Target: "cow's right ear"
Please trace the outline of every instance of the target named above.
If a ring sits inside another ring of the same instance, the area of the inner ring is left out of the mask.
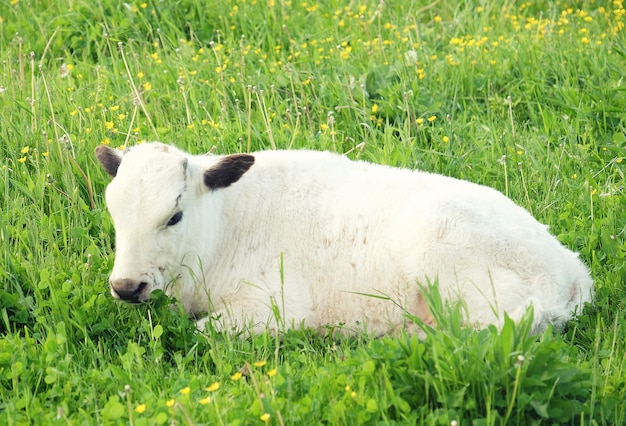
[[[105,145],[99,145],[95,150],[95,154],[99,162],[106,172],[113,177],[115,177],[117,173],[120,164],[122,160],[122,152],[116,149],[111,148]]]
[[[213,166],[204,172],[204,184],[211,190],[227,187],[236,182],[241,178],[255,162],[255,156],[248,154],[234,154],[223,157]]]

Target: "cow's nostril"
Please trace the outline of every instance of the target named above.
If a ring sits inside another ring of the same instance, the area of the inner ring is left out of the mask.
[[[142,293],[147,286],[148,285],[147,282],[140,282],[139,287],[138,285],[137,289],[135,293],[136,293],[137,297]]]
[[[140,297],[143,291],[144,291],[148,284],[147,282],[141,282],[137,283],[136,281],[128,279],[120,280],[111,283],[111,287],[115,295],[117,295],[120,299],[134,303],[138,303],[140,301]]]

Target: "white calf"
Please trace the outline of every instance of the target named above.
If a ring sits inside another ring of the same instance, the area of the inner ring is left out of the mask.
[[[466,304],[470,323],[479,327],[502,321],[503,312],[518,320],[530,305],[535,309],[534,331],[541,331],[549,322],[560,327],[592,299],[592,281],[586,267],[526,211],[493,189],[444,176],[360,162],[327,152],[299,151],[272,151],[224,156],[192,156],[165,144],[152,143],[136,146],[125,153],[103,146],[96,148],[97,159],[113,178],[106,192],[106,201],[116,229],[116,257],[110,280],[112,296],[133,302],[146,301],[153,290],[160,289],[178,298],[190,314],[219,318],[220,327],[275,327],[273,309],[277,309],[287,326],[321,327],[341,323],[351,328],[357,325],[379,335],[404,327],[406,311],[430,322],[429,310],[420,294],[420,284],[437,281],[443,298],[460,299]]]

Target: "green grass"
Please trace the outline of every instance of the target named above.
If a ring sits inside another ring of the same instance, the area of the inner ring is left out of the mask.
[[[2,0],[0,4],[0,254],[0,424],[432,424],[437,425],[626,424],[626,271],[624,171],[626,148],[626,12],[621,1],[532,2],[520,3],[506,1],[382,2],[248,0],[151,2]],[[507,322],[502,330],[470,330],[461,326],[462,306],[442,306],[434,289],[428,296],[440,326],[423,340],[405,336],[383,338],[326,336],[303,330],[246,338],[215,332],[207,339],[196,334],[193,323],[161,293],[148,304],[134,307],[112,300],[106,282],[113,263],[113,228],[102,198],[108,179],[95,161],[93,150],[100,142],[118,146],[159,139],[195,153],[225,153],[277,148],[325,149],[384,164],[428,170],[495,187],[529,210],[591,267],[597,293],[596,302],[563,331],[528,337],[529,317],[518,324]]]

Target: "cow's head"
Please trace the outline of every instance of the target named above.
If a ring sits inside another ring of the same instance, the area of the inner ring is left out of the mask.
[[[95,154],[102,167],[114,178],[106,189],[106,203],[113,220],[116,233],[116,251],[114,267],[110,277],[111,292],[114,297],[133,302],[147,301],[151,292],[158,289],[167,291],[170,283],[182,279],[181,285],[190,286],[195,280],[202,281],[200,264],[210,248],[211,238],[218,230],[210,228],[218,225],[214,219],[220,212],[210,211],[212,203],[206,197],[216,197],[219,191],[238,181],[254,162],[253,155],[241,154],[219,157],[192,157],[170,146],[158,143],[150,143],[136,146],[124,153],[104,145],[96,148]]]

